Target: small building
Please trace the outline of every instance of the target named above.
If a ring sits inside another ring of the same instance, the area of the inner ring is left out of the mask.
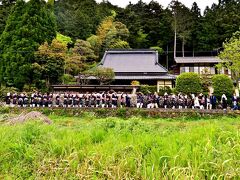
[[[207,57],[177,57],[176,56],[175,61],[177,65],[174,71],[174,74],[178,75],[185,72],[194,72],[200,74],[206,73],[206,72],[213,75],[216,74],[225,74],[229,76],[231,76],[231,71],[227,69],[217,70],[216,65],[222,61],[217,57],[211,56]]]
[[[157,85],[158,89],[161,87],[165,87],[167,86],[171,88],[173,87],[175,79],[176,79],[175,75],[168,74],[168,70],[161,65],[158,61],[158,52],[153,50],[110,50],[105,52],[105,54],[99,66],[100,67],[108,68],[112,68],[115,74],[115,81],[112,83],[115,85],[130,85],[132,81],[138,81],[142,84],[153,85]]]

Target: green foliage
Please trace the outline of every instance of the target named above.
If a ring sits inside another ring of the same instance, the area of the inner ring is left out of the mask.
[[[4,100],[6,95],[8,94],[6,93],[13,93],[18,92],[18,89],[17,89],[13,87],[11,87],[1,86],[0,89],[0,102],[2,100],[3,101]]]
[[[68,74],[64,74],[62,77],[62,83],[65,84],[76,84],[76,80],[72,75]]]
[[[92,74],[93,72],[93,76],[97,77],[96,78],[100,83],[100,85],[107,84],[108,84],[113,81],[115,77],[115,73],[114,73],[113,69],[110,68],[98,67],[94,69],[93,68]]]
[[[172,0],[170,6],[171,7],[173,14],[173,23],[172,21],[173,30],[176,31],[178,37],[181,39],[182,43],[182,51],[184,57],[184,48],[186,43],[191,37],[191,32],[193,24],[193,17],[191,14],[190,9],[185,6],[180,2],[176,0]]]
[[[62,35],[63,34],[57,33],[56,40],[57,40],[67,46],[68,44],[72,44],[73,43],[70,37]]]
[[[129,31],[126,26],[122,23],[118,21],[115,21],[115,17],[113,16],[108,16],[110,17],[106,17],[100,24],[97,30],[96,35],[92,35],[89,39],[88,37],[89,44],[90,42],[92,46],[95,46],[95,53],[101,56],[104,54],[105,50],[109,49],[114,49],[118,48],[123,49],[129,49],[130,47],[127,41],[126,40],[128,39],[129,35]]]
[[[7,19],[11,11],[11,9],[14,5],[16,2],[16,0],[0,0],[0,35],[1,35],[5,28]]]
[[[166,179],[170,177],[174,179],[180,178],[181,179],[209,179],[213,176],[217,178],[228,178],[237,179],[238,175],[239,143],[238,128],[240,124],[239,118],[233,118],[199,119],[196,121],[193,119],[184,120],[184,118],[175,120],[169,119],[158,119],[154,120],[146,118],[133,117],[129,119],[115,118],[110,117],[102,119],[94,119],[90,116],[82,117],[70,117],[53,115],[49,117],[55,122],[51,125],[45,125],[38,122],[30,122],[13,126],[2,123],[0,127],[0,134],[1,138],[0,145],[1,156],[0,171],[1,176],[13,179],[40,179],[44,178],[49,179],[76,179],[80,178],[85,179]]]
[[[66,56],[67,46],[63,44],[55,39],[54,39],[50,45],[46,42],[42,45],[40,46],[38,50],[35,54],[36,63],[32,64],[32,69],[34,73],[33,76],[33,81],[37,88],[41,88],[41,80],[45,80],[46,84],[44,85],[48,87],[51,84],[53,84],[61,82],[61,78],[64,73],[64,61]]]
[[[172,15],[168,8],[164,10],[162,6],[156,1],[152,1],[148,4],[141,1],[139,1],[135,4],[130,3],[126,8],[119,11],[116,18],[119,21],[125,23],[130,32],[129,41],[130,47],[140,49],[144,48],[148,48],[156,46],[163,47],[165,48],[168,43],[173,40],[173,33],[171,27]]]
[[[167,87],[161,87],[159,90],[159,95],[162,96],[166,93],[170,95],[171,93],[172,95],[173,91],[170,87],[166,86]]]
[[[164,51],[161,47],[156,46],[154,47],[150,47],[150,49],[157,51],[159,55],[161,55],[165,52]]]
[[[2,59],[0,66],[0,78],[2,84],[11,85],[19,88],[20,90],[26,84],[30,84],[32,79],[31,78],[31,64],[34,63],[34,53],[42,43],[46,41],[51,42],[56,35],[55,26],[55,20],[53,15],[51,11],[47,6],[45,0],[31,0],[26,3],[22,0],[19,0],[14,7],[9,16],[7,22],[5,29],[1,36],[0,41],[0,49],[2,50],[0,55]]]
[[[157,86],[142,85],[141,84],[140,91],[141,92],[144,94],[154,93],[157,92]]]
[[[96,31],[98,24],[107,16],[111,15],[111,10],[112,8],[107,3],[103,2],[101,4],[97,4],[95,0],[83,0],[79,1],[73,0],[60,0],[55,2],[55,7],[54,5],[55,13],[55,14],[57,18],[57,24],[58,32],[60,32],[65,35],[70,37],[75,40],[78,39],[86,39],[92,34]]]
[[[230,40],[227,40],[223,45],[224,50],[219,54],[219,58],[223,61],[219,64],[218,63],[218,68],[227,68],[231,70],[232,74],[232,78],[237,81],[239,79],[240,75],[240,31],[237,31]]]
[[[135,86],[139,86],[140,84],[140,82],[135,80],[131,82],[131,85]]]
[[[85,71],[90,69],[96,65],[96,59],[98,58],[94,53],[94,52],[93,48],[89,42],[82,40],[76,40],[74,47],[69,50],[65,57],[65,72],[66,74],[70,74],[73,76],[79,75],[79,73],[81,73]]]
[[[209,93],[209,87],[213,86],[212,85],[212,75],[209,71],[209,70],[205,68],[200,76],[202,84],[203,93],[204,95],[208,95]]]
[[[199,75],[195,73],[189,72],[191,73],[184,73],[178,76],[176,80],[176,91],[179,92],[186,94],[188,94],[195,93],[193,94],[200,93],[202,91],[201,80]]]
[[[219,99],[221,99],[221,97],[224,93],[228,98],[232,97],[233,91],[234,89],[233,82],[228,76],[224,75],[214,75],[212,79],[214,91],[214,95]]]

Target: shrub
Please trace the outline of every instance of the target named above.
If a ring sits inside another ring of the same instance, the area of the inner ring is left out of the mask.
[[[133,86],[139,86],[140,84],[140,82],[138,81],[132,81],[131,84]]]
[[[6,98],[4,97],[8,94],[7,93],[11,92],[9,93],[14,93],[18,91],[19,90],[13,87],[8,87],[2,86],[0,89],[0,101],[2,101]]]
[[[142,85],[140,88],[140,92],[144,93],[142,94],[147,94],[157,92],[157,86],[156,86]]]
[[[62,82],[65,84],[76,84],[76,80],[72,75],[68,74],[64,74],[62,77]]]
[[[199,75],[195,73],[189,72],[191,73],[184,73],[178,76],[176,82],[176,90],[177,92],[181,92],[185,94],[189,94],[193,93],[196,94],[201,92],[202,91],[201,80]]]
[[[212,79],[214,91],[214,95],[219,99],[221,98],[222,94],[224,94],[228,97],[231,97],[234,89],[233,81],[226,75],[222,75],[218,74],[220,75],[214,75]]]
[[[162,96],[166,93],[164,92],[167,92],[169,94],[173,93],[172,89],[170,87],[166,86],[167,87],[161,87],[159,90],[159,95]]]

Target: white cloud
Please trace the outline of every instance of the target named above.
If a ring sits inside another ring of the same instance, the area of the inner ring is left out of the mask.
[[[187,7],[191,8],[191,7],[193,3],[193,2],[197,2],[198,5],[202,11],[203,12],[206,7],[207,6],[212,7],[210,6],[214,3],[218,3],[218,0],[207,0],[209,1],[203,0],[178,0],[181,2],[187,6]],[[134,4],[138,2],[138,0],[107,0],[110,2],[115,5],[117,5],[121,7],[124,7],[128,5],[130,1],[133,5]],[[165,7],[169,6],[167,5],[172,1],[170,0],[154,0],[160,3],[159,4],[163,5]],[[152,0],[143,0],[143,2],[149,3]],[[97,2],[101,2],[103,0],[96,0]]]

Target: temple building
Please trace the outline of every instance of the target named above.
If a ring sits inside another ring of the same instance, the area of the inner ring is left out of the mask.
[[[95,76],[91,76],[86,79],[90,82],[87,85],[79,83],[85,78],[80,75],[76,77],[78,83],[75,85],[54,85],[53,87],[54,91],[61,91],[59,92],[68,91],[77,91],[81,92],[105,91],[110,90],[120,91],[131,92],[133,88],[138,89],[141,87],[137,85],[131,85],[133,81],[139,81],[140,85],[152,85],[157,86],[157,92],[162,87],[168,87],[173,88],[176,80],[176,76],[169,74],[167,69],[162,66],[158,61],[158,52],[154,50],[146,50],[110,50],[106,51],[101,61],[97,67],[110,68],[114,71],[115,75],[114,79],[110,85],[100,85]]]
[[[142,84],[153,85],[157,85],[158,88],[167,86],[172,88],[174,84],[176,78],[174,75],[168,74],[168,70],[161,65],[158,61],[158,52],[153,50],[110,50],[105,52],[105,54],[99,66],[100,67],[108,68],[112,68],[115,74],[115,80],[112,84],[119,85],[130,85],[132,81],[139,81],[142,86]]]

